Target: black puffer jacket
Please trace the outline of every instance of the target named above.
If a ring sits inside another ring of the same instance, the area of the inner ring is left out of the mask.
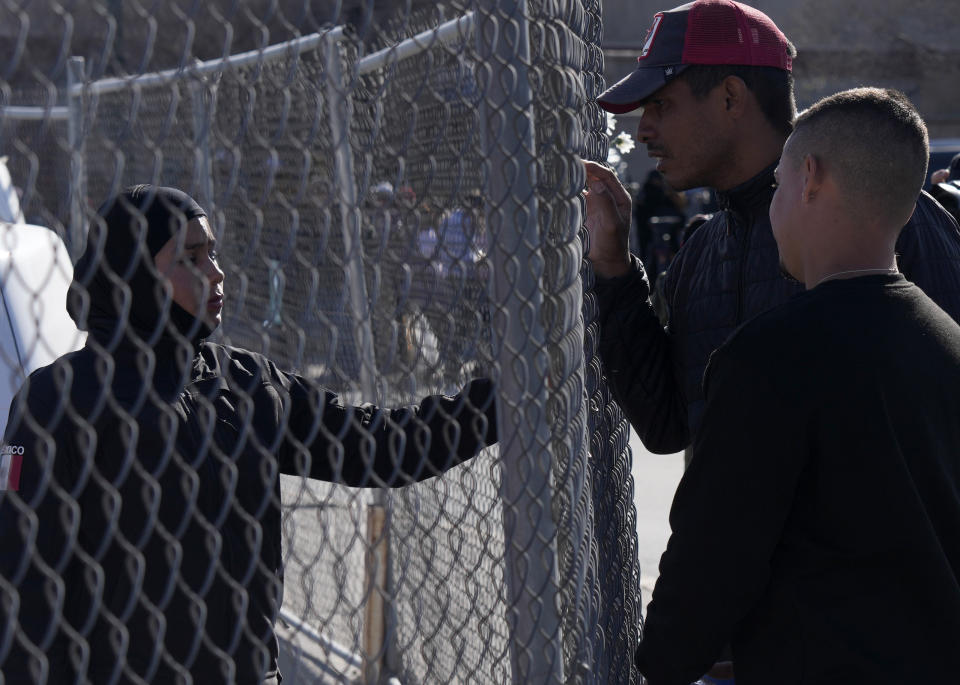
[[[802,285],[782,276],[768,213],[773,191],[773,165],[742,185],[717,195],[722,208],[683,245],[667,273],[664,291],[669,309],[669,324],[663,329],[648,298],[649,288],[641,262],[634,257],[634,271],[616,279],[597,279],[596,293],[599,302],[601,331],[600,350],[614,393],[645,446],[654,453],[671,453],[686,448],[700,421],[703,404],[702,379],[709,356],[741,323],[783,302],[803,289]],[[955,320],[960,321],[960,233],[949,215],[925,192],[897,242],[898,264],[907,279],[916,284]],[[744,417],[744,430],[750,429],[750,417]]]

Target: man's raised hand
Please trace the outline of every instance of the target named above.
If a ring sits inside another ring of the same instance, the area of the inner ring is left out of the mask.
[[[629,253],[629,233],[631,217],[631,197],[612,170],[595,162],[583,161],[587,180],[585,192],[586,206],[586,223],[590,238],[589,250],[586,256],[590,260],[597,275],[608,278],[626,274],[631,268]]]

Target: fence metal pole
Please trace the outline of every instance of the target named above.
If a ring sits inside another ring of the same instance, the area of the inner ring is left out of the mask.
[[[327,70],[326,89],[342,219],[342,226],[351,309],[360,355],[360,388],[367,400],[380,401],[376,377],[376,362],[371,321],[373,311],[367,292],[364,271],[360,213],[350,136],[350,123],[352,119],[352,101],[345,77],[340,48],[343,32],[329,33],[323,36],[324,62]],[[369,590],[365,605],[364,620],[364,681],[372,684],[379,681],[387,646],[385,597],[389,586],[389,514],[385,492],[376,488],[372,492],[368,512],[364,586]]]
[[[324,60],[327,69],[326,92],[342,221],[342,228],[351,311],[360,354],[360,389],[368,400],[377,399],[377,386],[375,378],[376,361],[374,351],[372,328],[370,319],[371,309],[365,282],[361,233],[361,218],[357,193],[350,136],[350,123],[352,116],[351,99],[345,79],[340,48],[341,33],[334,34],[328,33],[323,38]]]
[[[196,190],[199,196],[200,204],[212,215],[214,211],[213,200],[213,167],[211,155],[211,124],[215,109],[216,83],[207,84],[199,76],[196,80],[189,80],[188,87],[190,96],[194,139],[197,158],[195,162],[196,176]],[[204,96],[208,91],[209,95],[208,101]]]
[[[551,430],[547,413],[547,376],[549,368],[546,331],[542,320],[544,259],[542,252],[538,210],[533,94],[529,80],[530,50],[526,0],[487,0],[474,21],[485,91],[482,120],[487,190],[486,209],[492,277],[490,285],[492,329],[499,368],[498,432],[502,465],[501,498],[504,506],[505,556],[512,676],[515,683],[558,683],[563,681],[561,630],[557,604],[558,591],[556,546],[557,530],[552,515],[552,472]]]
[[[70,154],[69,223],[65,242],[72,261],[78,259],[84,246],[86,232],[85,226],[86,178],[85,172],[84,95],[82,86],[85,81],[85,63],[83,57],[70,57],[67,66],[67,106],[69,111],[68,126],[68,139]]]

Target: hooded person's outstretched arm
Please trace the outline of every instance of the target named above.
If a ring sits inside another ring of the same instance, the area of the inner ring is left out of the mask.
[[[358,487],[399,487],[439,475],[450,468],[477,455],[483,448],[497,441],[494,384],[488,379],[472,380],[455,396],[429,396],[416,405],[387,409],[368,404],[355,407],[344,404],[338,395],[294,374],[274,371],[289,394],[287,438],[280,454],[280,472]]]

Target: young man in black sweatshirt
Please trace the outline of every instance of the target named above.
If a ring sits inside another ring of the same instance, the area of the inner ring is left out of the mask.
[[[776,171],[778,186],[769,213],[782,268],[805,287],[805,293],[745,324],[712,355],[705,378],[705,408],[690,467],[681,481],[671,512],[672,536],[663,557],[636,663],[652,685],[687,685],[713,664],[725,644],[731,644],[738,685],[856,683],[886,684],[950,682],[956,679],[955,653],[960,633],[960,327],[897,269],[895,246],[924,182],[928,154],[926,129],[915,109],[900,92],[862,87],[826,98],[800,115]]]

